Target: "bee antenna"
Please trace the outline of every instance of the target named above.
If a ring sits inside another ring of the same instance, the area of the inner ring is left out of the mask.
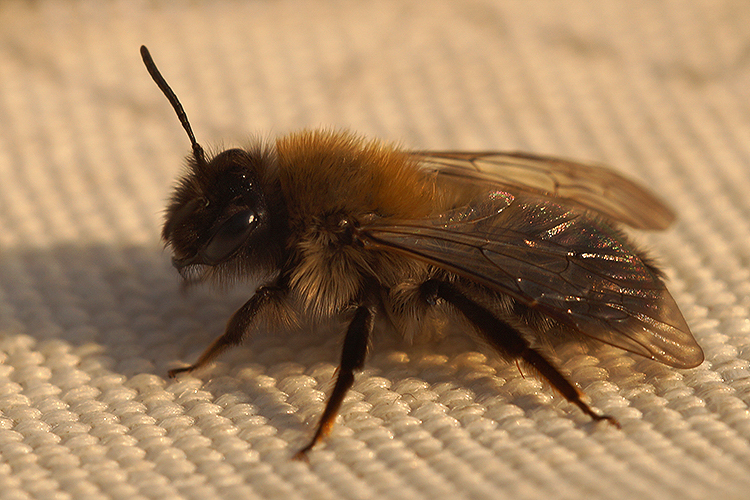
[[[204,151],[196,140],[187,116],[179,100],[156,66],[148,50],[145,46],[141,46],[140,51],[143,61],[149,73],[154,81],[171,104],[177,115],[191,142],[193,153],[199,165],[203,165],[206,163]]]

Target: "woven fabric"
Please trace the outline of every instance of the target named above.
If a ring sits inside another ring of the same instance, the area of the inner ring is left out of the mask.
[[[750,496],[750,127],[750,3],[743,1],[617,1],[317,2],[312,0],[179,2],[7,1],[0,3],[0,499],[171,499],[257,498],[280,499],[691,498],[741,499]],[[184,296],[159,238],[164,205],[190,145],[172,110],[145,71],[137,49],[145,43],[186,108],[200,143],[217,150],[307,127],[345,128],[417,149],[522,150],[604,163],[652,188],[676,210],[679,220],[666,232],[634,235],[664,266],[671,290],[707,357],[698,369],[678,370],[604,346],[563,345],[556,355],[561,368],[587,393],[594,407],[619,419],[622,429],[595,423],[540,382],[476,344],[464,331],[411,345],[384,332],[376,333],[366,370],[358,376],[329,440],[309,454],[309,465],[290,458],[312,435],[340,355],[341,329],[334,325],[293,335],[261,333],[196,375],[169,380],[166,371],[194,360],[253,291],[248,283],[223,291],[197,287]]]

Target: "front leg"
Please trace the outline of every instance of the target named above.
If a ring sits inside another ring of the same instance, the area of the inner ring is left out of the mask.
[[[258,317],[262,315],[264,311],[269,310],[275,306],[281,306],[288,296],[288,286],[280,282],[270,285],[265,285],[258,288],[255,293],[240,309],[236,311],[230,319],[223,335],[215,339],[212,343],[201,355],[195,363],[190,366],[169,370],[168,375],[171,379],[181,373],[189,373],[205,366],[230,347],[237,345],[243,340],[248,330],[256,324]]]

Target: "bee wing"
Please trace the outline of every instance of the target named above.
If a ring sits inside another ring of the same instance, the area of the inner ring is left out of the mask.
[[[472,182],[481,181],[512,192],[520,190],[529,191],[551,197],[566,199],[572,205],[587,210],[592,210],[609,219],[640,229],[663,230],[671,224],[675,217],[672,211],[647,190],[615,172],[606,168],[549,157],[518,153],[503,153],[485,152],[471,153],[449,152],[413,152],[412,156],[424,170],[436,172],[441,178]]]
[[[561,204],[557,200],[525,193],[514,194],[496,191],[486,194],[478,201],[432,218],[405,221],[373,222],[360,228],[363,240],[372,247],[398,252],[453,272],[506,294],[531,307],[590,337],[674,367],[684,368],[696,366],[702,362],[703,356],[674,300],[657,273],[620,234],[601,219]]]

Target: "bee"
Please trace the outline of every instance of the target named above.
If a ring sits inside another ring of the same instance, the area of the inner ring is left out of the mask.
[[[592,419],[619,425],[613,417],[595,412],[582,393],[553,363],[544,343],[565,334],[599,341],[679,369],[701,364],[704,356],[655,264],[620,231],[619,225],[659,231],[671,224],[675,215],[650,192],[609,169],[554,158],[520,153],[407,151],[347,132],[308,130],[278,138],[273,144],[226,150],[209,158],[197,141],[182,105],[157,68],[145,46],[140,53],[149,72],[174,109],[193,146],[186,173],[176,187],[167,208],[162,238],[173,253],[172,264],[189,283],[253,278],[262,283],[244,305],[231,316],[222,335],[215,339],[191,366],[170,370],[169,377],[198,370],[257,330],[295,326],[301,317],[316,321],[339,317],[348,321],[335,383],[312,439],[295,457],[302,458],[329,433],[356,372],[363,368],[376,319],[383,318],[407,337],[428,333],[447,321],[459,320],[505,359],[520,361]]]

